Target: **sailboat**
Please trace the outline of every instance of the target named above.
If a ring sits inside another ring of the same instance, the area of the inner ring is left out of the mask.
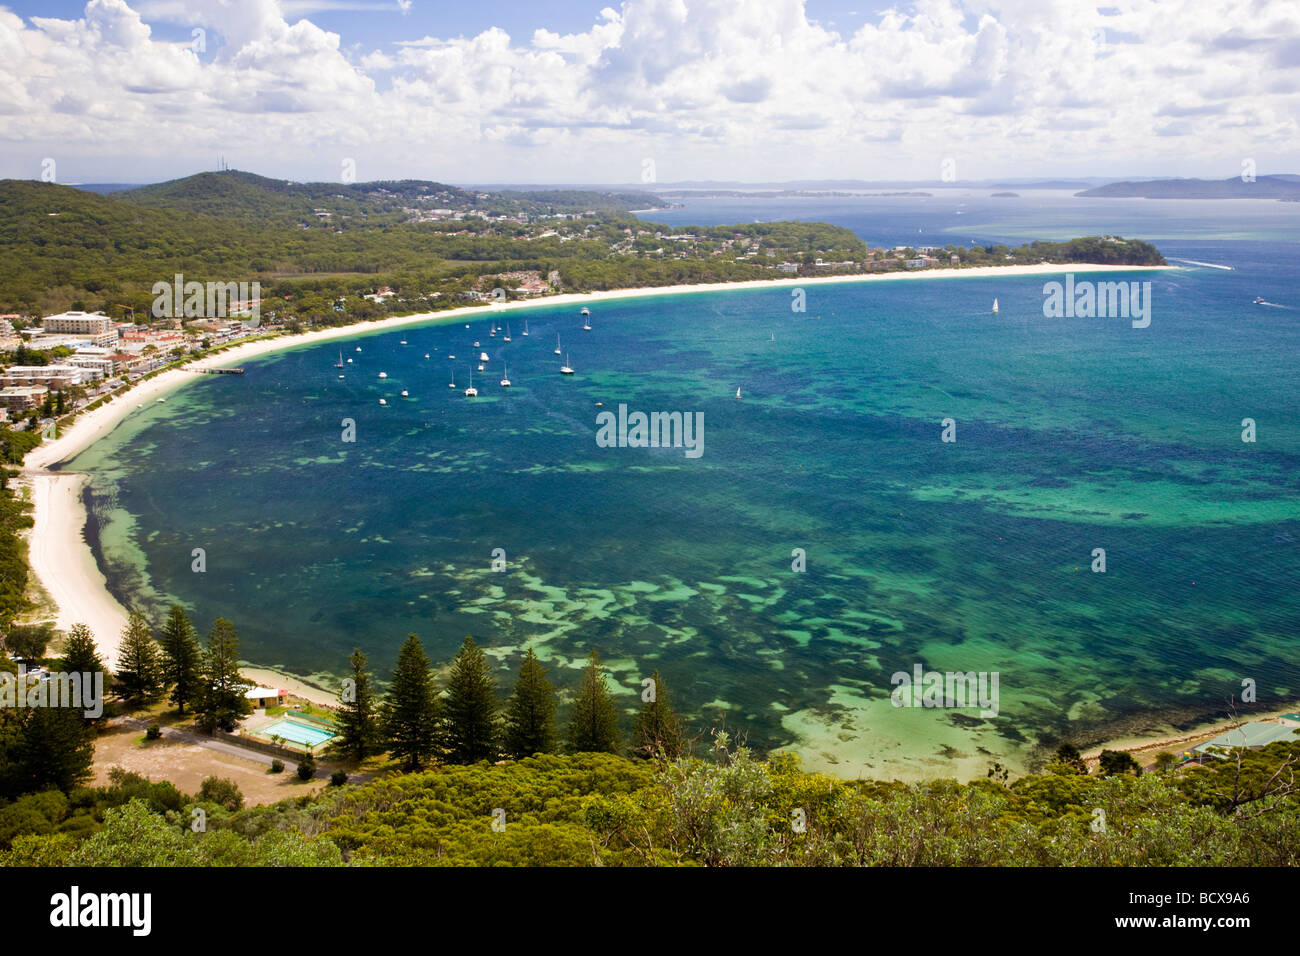
[[[591,331],[592,329],[589,318],[585,318],[583,327],[582,327],[584,331]],[[589,316],[590,313],[585,309],[583,311],[584,316]]]
[[[740,398],[741,400],[741,390],[739,386],[736,391],[735,398],[739,400]]]
[[[569,358],[566,353],[565,359],[565,363],[560,370],[562,374],[569,375],[574,374],[574,369],[569,366]]]
[[[477,397],[478,392],[474,387],[472,383],[472,370],[470,376],[470,386],[464,390],[464,395],[467,397]]]
[[[409,397],[409,393],[408,390],[404,389],[401,392],[401,397]]]
[[[504,337],[504,342],[510,342],[511,340],[508,323],[507,323],[505,336]]]
[[[526,337],[529,336],[528,324],[526,319],[525,328],[521,334]]]
[[[490,361],[489,357],[485,351],[480,353],[479,361],[484,363]]]
[[[590,310],[584,306],[579,313],[583,316],[590,316]]]
[[[341,349],[340,348],[339,357],[339,361],[335,364],[335,368],[339,368],[340,369],[344,368],[343,358]]]
[[[995,297],[992,308],[992,314],[997,314],[999,311],[999,307],[997,298]]]
[[[508,367],[505,367],[503,374],[503,378],[500,382],[500,386],[509,388],[512,385],[508,377]]]
[[[496,333],[496,329],[495,322],[493,322],[490,329],[490,336],[495,337]]]
[[[557,345],[554,351],[554,354],[561,355],[560,338],[559,334],[557,334]]]
[[[451,380],[448,387],[454,389],[456,386],[454,379],[454,370],[453,368]]]

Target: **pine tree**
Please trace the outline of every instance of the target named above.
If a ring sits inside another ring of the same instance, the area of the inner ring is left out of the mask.
[[[384,706],[384,731],[393,754],[402,759],[405,769],[416,770],[433,754],[438,730],[439,703],[435,694],[430,663],[418,638],[412,633],[400,650]]]
[[[653,694],[643,694],[643,708],[638,716],[634,751],[639,757],[654,758],[661,754],[669,760],[677,760],[682,754],[684,745],[680,719],[671,706],[666,687],[656,669],[652,675],[653,685]]]
[[[575,698],[568,728],[568,746],[571,753],[594,752],[606,752],[617,753],[619,748],[617,712],[608,690],[605,675],[597,653],[593,651],[583,672],[580,685]]]
[[[99,655],[93,634],[87,625],[79,623],[72,626],[64,643],[64,654],[61,667],[68,674],[102,674],[102,690],[107,694],[111,683],[111,676]]]
[[[236,722],[252,709],[244,695],[249,683],[239,675],[237,633],[232,623],[223,618],[218,618],[208,633],[208,646],[203,656],[200,674],[200,693],[194,704],[199,726],[209,732],[219,728],[228,732],[234,729]]]
[[[539,753],[554,752],[556,737],[554,718],[556,703],[555,690],[531,646],[525,655],[506,714],[505,752],[518,760]]]
[[[161,645],[165,655],[163,667],[166,681],[172,686],[170,700],[178,706],[180,714],[184,715],[186,703],[195,701],[201,692],[201,670],[203,655],[196,630],[180,605],[174,604],[170,608],[168,618],[162,630]]]
[[[352,685],[349,693],[340,695],[340,730],[337,747],[342,754],[358,761],[362,760],[376,749],[379,735],[371,676],[367,670],[367,655],[355,648],[349,659],[352,669]]]
[[[99,655],[93,633],[85,623],[79,623],[72,626],[64,643],[64,654],[61,667],[68,673],[85,673],[106,672],[106,667]]]
[[[94,754],[94,738],[91,722],[87,720],[81,710],[64,707],[34,707],[21,715],[21,743],[18,749],[20,776],[28,793],[54,788],[66,793],[87,780],[91,773]]]
[[[120,697],[132,703],[147,703],[157,699],[164,691],[161,651],[152,634],[152,630],[144,614],[138,610],[133,610],[123,631],[119,653],[116,683]]]
[[[463,764],[495,759],[498,755],[498,738],[497,715],[500,706],[496,695],[495,680],[482,650],[467,636],[460,650],[451,665],[444,708],[445,718],[445,743],[449,762]]]

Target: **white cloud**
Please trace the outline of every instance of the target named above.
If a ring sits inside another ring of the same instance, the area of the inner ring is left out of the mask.
[[[654,157],[660,178],[933,177],[949,155],[965,176],[1088,171],[1232,175],[1244,155],[1294,169],[1300,156],[1296,111],[1300,91],[1300,9],[1286,0],[1117,0],[1103,13],[1070,0],[920,0],[843,33],[807,18],[802,0],[631,0],[600,11],[590,29],[568,35],[541,29],[522,39],[495,27],[472,37],[405,37],[383,50],[349,51],[299,12],[331,9],[408,9],[393,1],[314,0],[90,0],[80,20],[21,19],[0,9],[0,136],[26,157],[63,154],[112,165],[145,142],[166,143],[175,174],[224,150],[241,167],[300,177],[332,175],[343,156],[357,157],[360,178],[405,175],[465,181],[637,181],[642,157]],[[147,22],[208,30],[207,50],[157,39]]]

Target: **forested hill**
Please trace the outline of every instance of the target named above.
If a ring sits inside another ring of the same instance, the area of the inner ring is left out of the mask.
[[[1243,181],[1240,176],[1223,180],[1177,179],[1140,182],[1119,182],[1084,190],[1075,194],[1080,197],[1097,198],[1203,199],[1277,199],[1300,200],[1300,175],[1283,174],[1279,175],[1257,176],[1253,181]]]
[[[560,190],[483,193],[431,181],[419,180],[381,181],[358,183],[332,182],[301,183],[264,177],[249,172],[233,171],[209,172],[110,194],[114,200],[201,214],[287,224],[315,224],[326,212],[333,226],[349,220],[355,225],[374,219],[380,224],[407,219],[414,212],[444,209],[459,212],[475,212],[490,216],[595,211],[625,211],[653,206],[660,202],[650,193]]]

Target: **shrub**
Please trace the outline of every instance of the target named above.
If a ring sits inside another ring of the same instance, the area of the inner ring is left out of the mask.
[[[337,770],[331,775],[330,782],[332,786],[341,786],[347,783],[348,777],[347,773],[342,770]]]
[[[310,780],[314,775],[316,771],[316,764],[314,758],[309,754],[304,756],[298,761],[297,774],[300,779],[304,781]]]
[[[201,784],[199,794],[201,800],[215,803],[232,812],[243,808],[243,797],[236,783],[228,779],[212,776],[205,779]]]
[[[285,768],[284,762],[276,757],[271,763],[269,772],[273,774],[278,774],[283,772]]]

